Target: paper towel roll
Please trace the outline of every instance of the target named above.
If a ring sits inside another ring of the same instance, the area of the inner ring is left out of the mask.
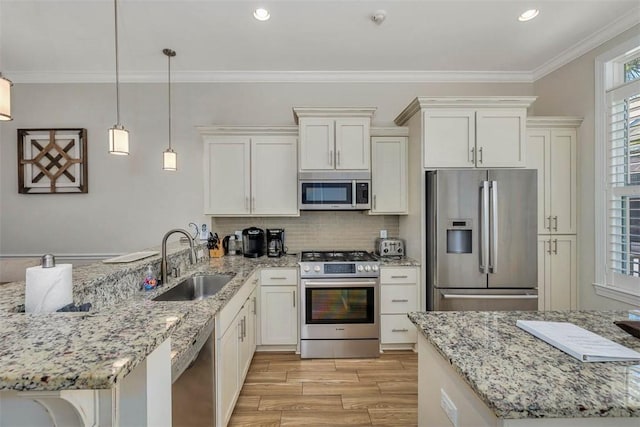
[[[26,273],[25,310],[28,313],[46,313],[53,312],[73,302],[72,295],[72,264],[59,264],[54,267],[46,268],[39,266],[27,268]]]

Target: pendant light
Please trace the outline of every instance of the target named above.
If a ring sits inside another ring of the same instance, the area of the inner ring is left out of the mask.
[[[0,72],[0,121],[7,121],[12,120],[11,113],[11,90],[12,82],[2,76]]]
[[[115,34],[115,57],[116,79],[116,99],[117,121],[115,125],[109,129],[109,153],[117,155],[129,155],[129,133],[120,122],[120,105],[119,88],[118,39],[118,23],[117,0],[114,0],[114,12]]]
[[[177,171],[177,154],[171,147],[171,135],[172,131],[171,122],[171,58],[176,56],[176,51],[167,48],[162,51],[168,58],[168,139],[169,145],[168,149],[163,152],[163,170],[170,171]]]

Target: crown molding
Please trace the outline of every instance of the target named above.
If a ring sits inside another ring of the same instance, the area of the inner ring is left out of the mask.
[[[583,117],[567,116],[528,116],[526,124],[527,129],[540,128],[547,128],[551,127],[556,128],[576,128],[580,126],[583,120]]]
[[[503,82],[518,83],[533,83],[532,74],[528,72],[480,72],[458,71],[245,71],[179,71],[172,73],[172,82],[177,83],[428,83],[432,82],[449,83],[463,82],[478,83],[499,83]],[[115,75],[110,72],[23,72],[15,70],[3,70],[3,74],[10,77],[15,84],[111,83],[115,84]],[[166,73],[158,72],[138,73],[120,72],[120,83],[166,83]]]
[[[299,123],[299,118],[308,117],[323,117],[327,118],[340,117],[358,117],[371,118],[377,109],[376,107],[292,107],[295,123]]]
[[[533,82],[545,76],[558,69],[615,37],[634,26],[640,24],[640,6],[633,11],[604,28],[588,37],[570,48],[561,53],[546,63],[531,72]]]

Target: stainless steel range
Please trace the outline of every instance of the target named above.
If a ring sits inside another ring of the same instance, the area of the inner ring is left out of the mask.
[[[300,350],[302,358],[337,358],[360,357],[379,357],[380,342],[379,295],[379,263],[370,253],[363,251],[312,251],[302,252],[300,263],[301,332]]]

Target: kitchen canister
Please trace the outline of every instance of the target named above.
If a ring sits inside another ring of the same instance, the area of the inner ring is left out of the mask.
[[[55,264],[55,259],[52,254],[47,254],[42,257],[42,265],[28,268],[26,270],[25,309],[26,313],[48,313],[53,312],[73,302],[72,295],[72,264]]]

